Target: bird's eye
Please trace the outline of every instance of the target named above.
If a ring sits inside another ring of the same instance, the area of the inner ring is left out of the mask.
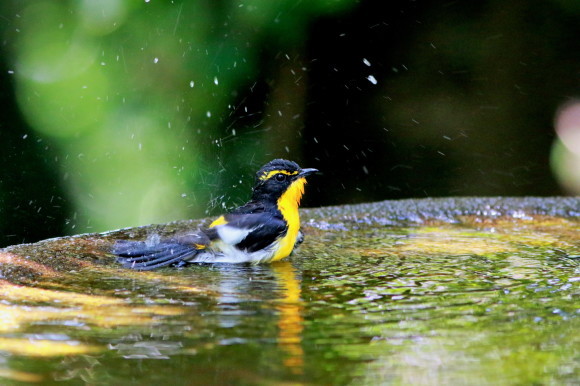
[[[286,180],[286,175],[279,173],[275,175],[275,179],[280,182],[282,182]]]

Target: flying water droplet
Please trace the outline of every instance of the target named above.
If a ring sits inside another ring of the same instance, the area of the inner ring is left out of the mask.
[[[369,75],[366,79],[374,85],[376,85],[378,82],[376,78],[372,75]]]

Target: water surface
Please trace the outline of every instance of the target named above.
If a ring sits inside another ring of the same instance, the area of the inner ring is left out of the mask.
[[[77,269],[25,283],[5,280],[0,287],[0,375],[3,384],[37,383],[50,384],[223,384],[576,384],[579,374],[580,327],[578,305],[580,227],[577,220],[536,216],[448,224],[438,223],[398,227],[363,223],[339,225],[306,220],[307,240],[290,260],[268,265],[203,265],[149,272],[130,272],[110,262],[80,265]]]

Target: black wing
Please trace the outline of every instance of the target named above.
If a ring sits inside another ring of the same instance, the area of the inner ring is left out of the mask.
[[[224,216],[226,222],[215,226],[206,231],[211,239],[220,238],[226,242],[230,242],[235,245],[238,249],[250,252],[254,252],[267,247],[271,244],[278,238],[284,235],[287,229],[285,221],[279,216],[270,212],[243,214],[231,213]]]
[[[207,247],[209,240],[208,236],[202,232],[182,234],[172,238],[164,240],[154,245],[140,241],[118,240],[112,249],[112,253],[118,256],[117,261],[127,268],[139,270],[151,270],[171,265],[178,265],[183,264]]]
[[[255,227],[241,242],[236,245],[239,249],[254,252],[263,249],[267,247],[285,234],[287,230],[287,224],[280,218],[269,213],[261,213],[263,214],[245,215],[241,215],[238,217],[246,217],[238,221],[243,224],[252,221],[257,221],[260,225]],[[256,219],[246,219],[251,216],[252,217],[256,216]],[[235,218],[232,223],[236,223]]]

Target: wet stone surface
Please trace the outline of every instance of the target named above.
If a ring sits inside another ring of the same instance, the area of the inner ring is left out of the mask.
[[[149,272],[135,272],[121,268],[107,251],[115,239],[143,239],[154,234],[166,235],[196,227],[203,221],[190,221],[52,240],[0,249],[0,378],[3,384],[37,383],[48,384],[119,384],[129,381],[138,384],[204,384],[233,382],[241,384],[529,384],[575,384],[580,374],[579,354],[580,198],[472,198],[411,200],[306,210],[302,213],[306,241],[287,261],[266,265],[200,265]]]

